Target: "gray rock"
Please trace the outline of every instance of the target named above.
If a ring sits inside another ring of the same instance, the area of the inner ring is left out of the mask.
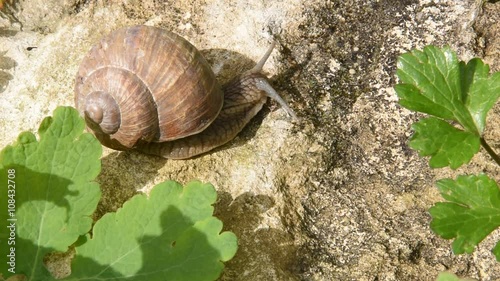
[[[278,47],[265,67],[276,89],[290,104],[303,120],[294,125],[282,109],[271,101],[235,140],[214,151],[190,160],[173,161],[131,152],[118,152],[106,149],[102,159],[102,172],[98,179],[104,194],[94,218],[116,210],[130,197],[170,178],[183,183],[196,179],[213,183],[219,192],[216,214],[239,238],[240,248],[234,259],[227,263],[221,280],[434,280],[440,271],[448,270],[457,274],[482,280],[500,279],[500,268],[490,251],[499,236],[497,232],[485,240],[472,255],[454,256],[451,251],[451,241],[443,240],[430,231],[428,208],[441,199],[434,185],[435,179],[483,170],[498,178],[497,169],[483,151],[475,157],[470,167],[454,171],[429,169],[428,164],[406,145],[411,134],[410,125],[421,116],[400,107],[392,87],[397,81],[395,74],[397,55],[428,44],[452,46],[463,60],[482,55],[498,72],[498,2],[484,4],[480,1],[375,0],[365,1],[295,1],[253,2],[211,0],[207,1],[183,1],[167,4],[156,1],[68,1],[38,0],[16,2],[10,16],[2,17],[0,32],[0,147],[12,143],[22,130],[35,130],[42,119],[60,105],[73,105],[74,78],[80,61],[88,50],[102,36],[119,27],[144,23],[170,29],[184,36],[207,55],[222,82],[243,68],[250,68],[266,50],[272,37],[278,41]],[[69,274],[59,254],[49,258],[52,271],[64,275]],[[487,139],[499,139],[494,125],[488,128]],[[490,124],[498,124],[498,106],[489,116]]]

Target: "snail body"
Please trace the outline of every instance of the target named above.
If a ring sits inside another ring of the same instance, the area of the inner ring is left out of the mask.
[[[261,70],[272,49],[271,47],[262,60],[252,69],[240,75],[221,87],[217,81],[211,67],[195,47],[186,40],[172,32],[149,26],[135,26],[117,30],[104,38],[91,49],[81,64],[76,78],[75,93],[76,107],[84,117],[88,126],[103,145],[118,150],[134,149],[148,154],[177,159],[189,158],[208,151],[233,139],[262,107],[268,96],[274,97],[293,116],[293,112],[271,87]]]

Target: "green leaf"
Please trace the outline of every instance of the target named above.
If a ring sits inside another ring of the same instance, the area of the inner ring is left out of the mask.
[[[476,245],[486,237],[487,235],[500,226],[500,192],[496,183],[485,175],[482,174],[477,176],[459,176],[456,180],[448,179],[439,180],[436,184],[441,194],[448,202],[443,202],[437,203],[429,210],[432,217],[431,228],[434,232],[446,239],[455,239],[452,244],[454,254],[472,253]],[[500,262],[500,256],[496,245],[494,252],[496,257]]]
[[[472,281],[475,279],[464,278],[460,278],[454,274],[453,273],[445,272],[441,272],[438,276],[436,280],[437,281]]]
[[[472,133],[459,130],[443,120],[432,117],[420,120],[411,126],[415,132],[410,141],[410,147],[418,151],[421,156],[431,156],[429,163],[432,168],[436,168],[448,166],[454,169],[469,161],[480,148],[480,140]]]
[[[73,261],[72,276],[66,280],[103,280],[107,278],[115,280],[215,280],[220,274],[223,268],[222,262],[233,258],[237,248],[236,236],[230,232],[221,233],[222,223],[212,215],[213,211],[212,205],[216,199],[216,192],[212,185],[198,182],[190,182],[184,188],[176,182],[170,181],[155,186],[148,197],[142,193],[128,200],[118,212],[105,214],[94,226],[92,236],[76,248],[76,255]]]
[[[479,59],[472,59],[469,63],[459,62],[454,52],[447,47],[440,49],[434,46],[426,46],[423,51],[414,50],[399,57],[397,74],[401,82],[394,87],[401,105],[409,109],[425,113],[446,120],[456,122],[462,126],[464,132],[461,136],[464,140],[471,143],[462,145],[473,149],[462,153],[467,156],[477,153],[476,144],[480,142],[480,138],[485,128],[486,116],[488,112],[500,96],[500,72],[489,76],[489,66],[485,64]],[[442,163],[457,163],[457,159],[445,159],[441,157],[454,157],[452,151],[447,152],[448,149],[457,151],[457,147],[447,148],[446,142],[442,142],[441,151],[437,167],[443,167]],[[458,166],[452,166],[455,168],[469,161],[471,157],[462,157]],[[424,147],[420,152],[424,155],[435,155],[430,151],[425,151]],[[450,134],[450,129],[444,132],[433,131],[434,134]],[[431,134],[420,131],[421,135],[429,136]],[[458,128],[454,133],[458,139]]]
[[[492,250],[493,253],[497,259],[497,261],[500,261],[500,241],[498,241],[495,246]]]
[[[461,64],[462,68],[462,77],[466,77],[467,79],[462,78],[463,84],[462,88],[464,93],[468,93],[468,98],[466,101],[466,105],[472,117],[479,132],[482,133],[485,128],[486,117],[487,113],[495,103],[500,95],[500,72],[496,72],[490,77],[488,77],[489,71],[489,66],[485,64],[479,59],[475,58],[470,61],[467,65]]]
[[[45,119],[39,129],[40,140],[31,132],[24,132],[20,134],[16,143],[3,149],[0,153],[0,208],[5,211],[0,212],[0,221],[3,225],[0,229],[0,262],[3,271],[10,258],[9,254],[15,253],[15,272],[28,276],[28,280],[46,280],[49,275],[42,262],[45,255],[53,251],[65,252],[71,244],[75,242],[79,236],[88,232],[92,224],[91,216],[96,207],[100,197],[100,187],[93,181],[100,171],[101,144],[91,135],[83,132],[85,125],[83,120],[75,109],[68,107],[59,107],[54,112],[54,116]],[[15,239],[8,240],[12,233],[4,226],[5,221],[15,229]],[[4,271],[4,276],[10,276],[12,271]],[[12,248],[6,246],[8,241],[13,241]],[[10,206],[12,210],[6,210]]]
[[[397,93],[400,98],[400,104],[409,109],[420,111],[445,119],[457,121],[471,132],[476,132],[472,118],[465,105],[465,97],[462,92],[461,77],[461,73],[458,61],[454,52],[447,48],[440,49],[434,46],[426,46],[422,52],[417,50],[401,55],[398,60],[398,67],[397,74],[403,84],[408,85],[403,87],[399,86],[395,87]],[[414,99],[418,107],[414,106]]]

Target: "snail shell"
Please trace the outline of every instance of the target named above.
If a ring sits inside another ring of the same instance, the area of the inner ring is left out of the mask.
[[[104,38],[91,49],[81,64],[76,77],[75,96],[76,107],[84,117],[88,126],[104,146],[119,150],[136,149],[146,153],[159,155],[168,158],[188,158],[207,151],[232,139],[262,107],[268,96],[273,96],[294,116],[292,112],[270,86],[266,78],[260,71],[272,48],[255,68],[241,75],[222,87],[218,83],[210,66],[196,48],[183,38],[169,31],[147,26],[135,26],[117,30]]]

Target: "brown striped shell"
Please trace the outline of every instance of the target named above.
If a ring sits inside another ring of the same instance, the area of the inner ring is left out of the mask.
[[[196,48],[183,38],[169,31],[147,26],[134,26],[117,30],[104,38],[90,50],[81,64],[76,78],[75,101],[77,109],[84,115],[88,125],[103,144],[113,149],[124,150],[131,148],[142,142],[163,142],[181,138],[199,133],[212,123],[222,108],[224,95],[209,65]]]

